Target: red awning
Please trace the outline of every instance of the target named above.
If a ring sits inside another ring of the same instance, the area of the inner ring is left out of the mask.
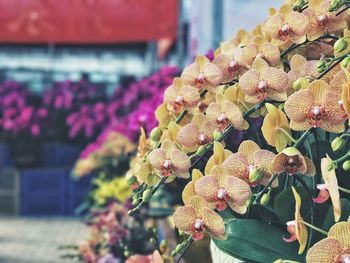
[[[177,0],[0,0],[0,43],[104,43],[139,42],[157,40],[163,38],[175,39],[177,28]]]

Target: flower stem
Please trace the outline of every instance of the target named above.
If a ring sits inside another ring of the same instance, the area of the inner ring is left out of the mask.
[[[341,163],[349,158],[350,158],[350,151],[341,157],[335,160],[333,160],[333,162],[335,165],[336,168],[340,162]]]
[[[137,206],[128,212],[129,215],[132,216],[136,213],[140,211],[139,210],[147,203],[142,200]],[[160,186],[164,184],[167,178],[168,177],[162,177],[160,181],[154,186],[152,188],[151,193],[152,195],[157,191]]]
[[[280,174],[278,172],[276,175],[275,173],[268,183],[256,196],[254,201],[253,202],[254,205],[257,204],[257,200],[259,200],[259,199],[270,186],[271,186],[275,179],[277,179]]]
[[[304,132],[298,140],[294,143],[293,147],[298,148],[311,133],[313,129],[314,128],[310,128]]]
[[[334,68],[344,59],[350,54],[350,52],[347,53],[341,56],[340,57],[334,58],[332,62],[335,62],[323,72],[317,77],[317,79],[321,79],[323,77]]]
[[[346,189],[342,187],[338,186],[338,189],[343,192],[349,194],[350,194],[350,190],[348,189]]]
[[[327,236],[328,234],[328,232],[313,225],[304,221],[300,221],[300,223],[302,223],[312,229],[322,234]]]
[[[194,239],[191,235],[185,242],[187,243],[185,248],[182,250],[180,255],[179,256],[179,257],[176,262],[178,263],[182,258],[185,254],[193,242],[194,242]]]

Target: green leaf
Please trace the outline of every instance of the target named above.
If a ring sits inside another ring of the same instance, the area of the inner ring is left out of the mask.
[[[284,223],[288,221],[294,220],[295,206],[295,202],[291,187],[287,189],[276,196],[274,204],[274,208],[276,213],[280,219]],[[301,210],[301,214],[306,218],[305,215],[307,215],[310,210],[311,204],[310,205],[310,200],[305,190],[302,186],[297,186],[299,187],[295,187],[302,200]]]
[[[333,206],[330,206],[324,218],[322,229],[323,229],[327,231],[337,222],[334,221]],[[347,221],[350,214],[350,202],[348,199],[342,198],[340,199],[341,203],[342,212],[341,217],[339,221]]]
[[[281,238],[285,235],[288,235],[288,233],[278,228],[263,222],[251,219],[238,219],[232,221],[226,225],[226,233],[228,237],[227,240],[213,240],[217,247],[226,253],[238,259],[248,261],[252,261],[261,263],[272,262],[279,259],[286,259],[304,262],[305,258],[303,255],[298,255],[298,242],[287,243]]]

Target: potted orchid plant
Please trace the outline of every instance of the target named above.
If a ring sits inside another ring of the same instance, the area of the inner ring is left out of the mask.
[[[346,0],[287,0],[279,10],[270,8],[268,19],[251,32],[241,30],[234,38],[222,43],[211,60],[199,55],[164,92],[163,102],[156,111],[158,126],[152,130],[149,138],[141,137],[137,155],[130,172],[137,182],[129,215],[147,212],[151,197],[167,185],[176,184],[182,197],[183,204],[175,209],[172,219],[183,240],[173,249],[172,257],[182,258],[191,245],[206,236],[211,238],[214,246],[227,255],[248,262],[350,262],[350,182],[348,178],[350,169],[349,134],[350,94],[350,36],[348,28],[350,2]],[[185,182],[184,187],[176,182]]]

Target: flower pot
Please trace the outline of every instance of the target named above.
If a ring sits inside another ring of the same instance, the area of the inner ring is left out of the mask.
[[[212,262],[215,263],[243,263],[245,262],[235,258],[234,258],[220,250],[214,243],[215,242],[211,241],[210,246],[211,253],[212,257]]]

